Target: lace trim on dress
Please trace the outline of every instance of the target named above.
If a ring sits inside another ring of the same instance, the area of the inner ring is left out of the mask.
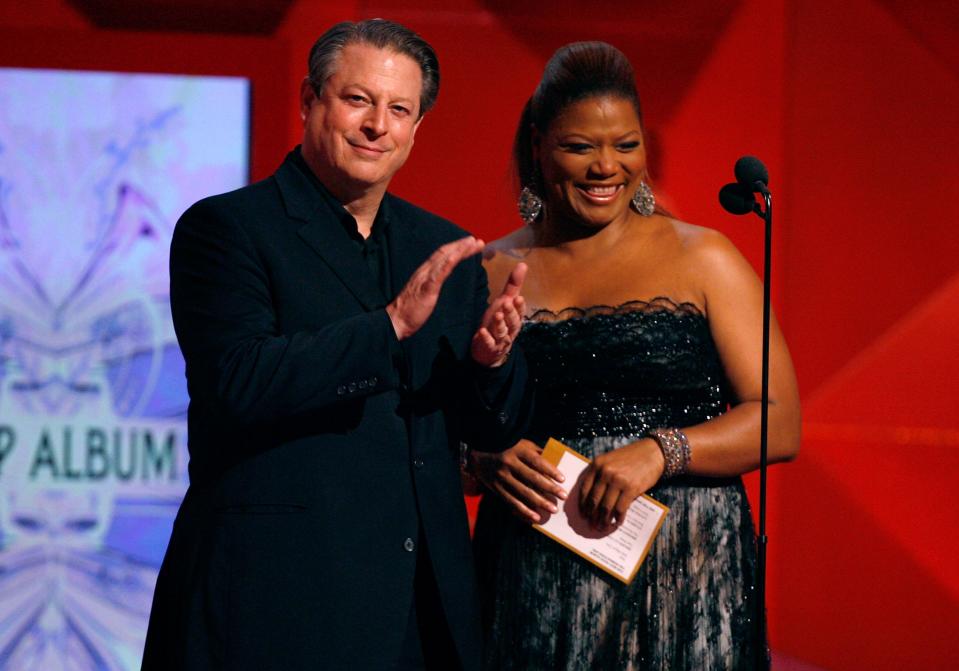
[[[679,316],[704,316],[703,311],[696,304],[689,302],[678,303],[666,296],[657,296],[648,301],[640,300],[630,300],[617,306],[597,305],[582,307],[568,307],[557,312],[544,308],[538,309],[528,316],[524,317],[525,322],[552,322],[567,321],[573,319],[583,319],[599,316],[631,313],[636,312],[646,313],[669,312]]]

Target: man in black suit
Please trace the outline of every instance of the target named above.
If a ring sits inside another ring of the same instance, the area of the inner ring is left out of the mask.
[[[455,226],[386,192],[390,179],[407,159],[415,133],[438,91],[438,66],[432,48],[409,30],[385,20],[335,25],[311,49],[310,74],[301,87],[304,139],[269,180],[197,203],[177,223],[171,251],[171,299],[175,329],[188,366],[190,481],[157,583],[143,663],[143,669],[432,669],[479,668],[481,657],[477,602],[465,510],[459,482],[458,452],[461,441],[482,443],[487,449],[510,446],[522,432],[527,403],[523,357],[509,352],[523,313],[521,265],[489,306],[486,277],[477,255],[483,244]]]

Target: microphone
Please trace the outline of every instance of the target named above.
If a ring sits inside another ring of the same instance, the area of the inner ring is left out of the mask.
[[[739,158],[735,163],[734,172],[737,181],[723,186],[719,193],[719,201],[724,209],[734,215],[741,215],[753,212],[763,217],[763,213],[753,194],[759,191],[768,202],[770,195],[768,187],[768,170],[761,160],[754,156],[747,155]]]
[[[761,368],[760,459],[759,463],[760,483],[757,545],[756,592],[760,615],[765,612],[766,596],[767,539],[766,532],[766,495],[768,448],[769,370],[771,296],[770,292],[771,278],[772,195],[768,188],[768,169],[757,157],[747,155],[737,159],[734,168],[736,182],[724,185],[719,192],[719,199],[723,208],[732,214],[739,215],[754,212],[765,221],[763,279],[762,357]],[[756,617],[757,640],[766,641],[766,626],[765,617]],[[756,657],[757,669],[765,669],[764,654]],[[765,209],[760,205],[755,196],[757,192],[761,194]]]
[[[728,212],[735,215],[743,215],[754,211],[758,206],[754,198],[752,190],[743,184],[737,182],[727,184],[722,187],[719,192],[719,201],[723,208]]]
[[[761,160],[754,156],[749,155],[739,158],[736,162],[734,168],[735,177],[739,183],[751,189],[752,192],[768,193],[767,187],[769,182],[768,171],[766,167]]]

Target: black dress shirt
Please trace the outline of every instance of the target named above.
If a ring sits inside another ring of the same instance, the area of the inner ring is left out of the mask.
[[[319,196],[325,200],[337,217],[354,246],[365,262],[382,294],[384,307],[394,296],[391,279],[389,246],[386,231],[390,225],[388,198],[382,200],[373,223],[369,237],[365,238],[360,234],[356,220],[318,179],[303,158],[299,148],[294,153],[294,161],[297,167],[307,175],[310,181],[315,187]]]

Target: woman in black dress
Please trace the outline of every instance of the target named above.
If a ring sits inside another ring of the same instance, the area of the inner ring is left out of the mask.
[[[520,338],[536,385],[536,411],[529,437],[501,455],[473,450],[467,468],[489,491],[482,502],[475,531],[475,548],[485,605],[489,669],[755,669],[756,655],[767,656],[765,642],[756,641],[754,585],[756,557],[754,530],[740,475],[759,467],[762,287],[751,267],[729,241],[718,232],[676,220],[655,205],[647,174],[645,138],[632,67],[622,53],[604,42],[567,44],[552,57],[519,122],[514,148],[525,226],[491,245],[486,264],[494,287],[520,262],[529,265],[524,294],[529,309]],[[594,461],[584,475],[579,505],[599,529],[614,529],[636,497],[645,492],[671,508],[651,550],[631,584],[625,586],[529,526],[558,504],[573,483],[558,482],[558,472],[539,455],[546,437],[554,436]],[[793,368],[779,327],[772,323],[768,460],[788,461],[798,453],[800,412]]]

